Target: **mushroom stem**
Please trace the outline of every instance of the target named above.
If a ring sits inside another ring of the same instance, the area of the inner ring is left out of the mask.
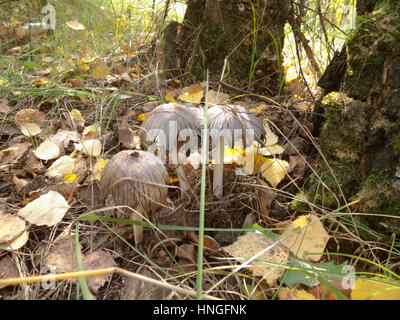
[[[223,177],[224,155],[224,137],[220,136],[217,143],[215,155],[215,161],[213,177],[213,191],[215,196],[220,200],[223,196]]]
[[[143,241],[143,226],[135,225],[134,226],[134,240],[136,245],[137,245]],[[134,220],[143,221],[143,217],[142,216],[144,213],[141,205],[139,204],[136,209],[137,213],[136,212],[133,214],[133,218]]]
[[[176,171],[178,178],[180,187],[182,191],[182,196],[184,192],[184,191],[188,191],[187,182],[187,177],[182,164],[178,164],[177,169],[176,167]]]
[[[171,161],[172,159],[172,163],[176,165],[176,166],[175,170],[178,177],[179,183],[181,190],[182,197],[183,197],[185,192],[189,191],[188,184],[188,180],[184,169],[182,164],[180,162],[178,156],[177,147],[173,147],[169,155]]]

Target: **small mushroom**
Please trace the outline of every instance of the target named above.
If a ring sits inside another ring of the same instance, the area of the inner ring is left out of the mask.
[[[178,158],[178,143],[189,136],[189,146],[192,150],[198,147],[198,138],[201,132],[201,126],[196,112],[191,108],[181,104],[175,103],[167,103],[159,106],[153,109],[142,124],[141,139],[147,150],[153,152],[157,150],[160,152],[168,152],[169,163],[176,164],[176,170],[181,188],[183,192],[189,190],[189,184],[183,167]]]
[[[167,197],[169,176],[161,160],[149,152],[137,150],[126,150],[118,153],[111,158],[103,169],[100,180],[100,187],[101,201],[104,202],[106,195],[111,194],[116,205],[125,205],[135,209],[137,213],[132,214],[135,220],[143,220],[142,215],[149,211],[155,211],[161,204],[165,203]],[[134,237],[136,245],[143,241],[143,227],[134,225]]]
[[[215,105],[208,110],[208,124],[213,145],[214,157],[215,160],[213,178],[213,191],[215,196],[220,200],[223,196],[223,175],[224,153],[225,145],[227,145],[232,149],[236,143],[246,148],[250,147],[254,140],[262,144],[265,134],[265,130],[262,124],[256,116],[243,107],[236,105]]]

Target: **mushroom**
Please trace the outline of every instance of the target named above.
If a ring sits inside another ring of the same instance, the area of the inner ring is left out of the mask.
[[[191,108],[181,104],[175,103],[167,103],[159,106],[152,110],[142,124],[141,140],[148,151],[154,152],[157,150],[162,153],[168,151],[168,155],[169,163],[176,164],[176,172],[182,192],[189,190],[189,184],[183,167],[179,160],[178,153],[178,141],[182,141],[182,139],[189,136],[188,144],[191,150],[197,149],[198,145],[198,138],[201,132],[201,126],[196,112]],[[160,154],[161,158],[166,154]]]
[[[154,211],[165,202],[167,197],[169,176],[161,160],[157,157],[149,152],[137,150],[125,150],[114,155],[107,163],[102,172],[100,180],[100,187],[101,201],[103,202],[107,194],[111,194],[116,205],[126,205],[136,210],[132,217],[136,220],[143,221],[142,215],[149,211]],[[143,227],[134,225],[134,235],[135,243],[138,244],[143,241]]]
[[[236,105],[215,105],[208,110],[208,124],[213,145],[214,156],[213,191],[215,196],[220,200],[223,196],[223,175],[224,153],[225,145],[227,145],[231,148],[233,148],[235,144],[239,143],[245,148],[250,147],[254,140],[262,144],[265,134],[265,130],[262,124],[256,116],[243,107]]]

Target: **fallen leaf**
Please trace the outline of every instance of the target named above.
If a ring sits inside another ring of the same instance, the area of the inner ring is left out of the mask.
[[[334,293],[326,286],[322,284],[318,284],[313,287],[309,289],[309,292],[315,296],[317,300],[338,300],[338,299]],[[351,299],[351,290],[349,289],[344,289],[342,285],[342,280],[338,280],[331,282],[331,284],[334,288],[342,293],[349,299]]]
[[[14,240],[24,232],[26,227],[25,221],[24,221],[16,215],[12,214],[6,213],[0,209],[0,247],[4,244]]]
[[[44,113],[36,109],[25,109],[18,111],[14,118],[16,121],[23,135],[28,136],[35,136],[41,133],[41,127],[46,123],[46,119]]]
[[[14,240],[10,242],[3,245],[4,249],[9,250],[17,250],[23,247],[29,239],[29,233],[28,231],[24,231],[23,233]]]
[[[19,273],[17,268],[16,266],[9,255],[7,255],[1,259],[0,260],[0,279],[14,278],[19,277]],[[1,289],[7,286],[8,285],[0,285],[0,289]]]
[[[91,180],[96,180],[100,181],[101,174],[104,168],[108,161],[108,159],[104,159],[100,157],[98,157],[94,166],[93,167],[92,171],[93,177]]]
[[[317,300],[312,294],[307,292],[307,291],[301,289],[291,288],[287,288],[283,287],[279,289],[278,294],[278,298],[281,300]]]
[[[178,97],[179,100],[195,104],[199,104],[204,95],[204,88],[201,86],[197,87],[195,87],[193,88],[187,89],[187,91],[180,95]]]
[[[60,150],[57,144],[54,143],[47,139],[39,145],[37,149],[34,152],[37,158],[41,159],[42,160],[52,160],[58,158],[60,154]]]
[[[102,146],[100,141],[95,139],[88,139],[90,140],[86,140],[81,143],[75,145],[75,148],[80,151],[81,151],[85,154],[91,156],[96,157],[100,156],[102,150]]]
[[[278,266],[272,266],[267,263],[279,264],[283,265],[287,263],[289,256],[289,250],[283,246],[279,244],[274,246],[257,258],[258,261],[253,261],[249,268],[254,276],[262,276],[269,285],[274,285],[284,272],[284,269]],[[231,245],[221,248],[226,252],[233,257],[248,259],[254,256],[268,247],[272,246],[276,242],[266,236],[257,232],[249,232],[240,237]],[[239,261],[243,263],[245,261],[241,260]]]
[[[0,113],[8,113],[10,111],[10,107],[8,105],[8,101],[4,99],[3,98],[0,102]]]
[[[352,288],[351,295],[351,300],[400,300],[400,282],[398,281],[380,277],[374,277],[370,280],[362,279],[357,279],[354,284]]]
[[[68,147],[68,146],[71,141],[76,142],[80,141],[79,140],[79,136],[77,132],[76,131],[72,131],[60,129],[55,135],[51,135],[49,138],[50,141],[56,144],[57,144],[61,151],[62,150],[63,150]]]
[[[81,114],[79,110],[75,109],[73,109],[69,112],[72,119],[73,120],[83,124],[84,123],[84,119]]]
[[[229,95],[224,93],[221,91],[209,90],[208,95],[208,102],[211,104],[223,104],[223,102],[224,102],[231,98],[230,97]]]
[[[174,97],[173,93],[169,92],[167,92],[165,96],[165,99],[169,102],[173,103],[177,103],[177,102]],[[158,100],[157,103],[158,105]]]
[[[112,256],[108,253],[101,250],[97,250],[85,256],[82,261],[84,270],[89,270],[102,269],[112,267],[116,265],[114,260]],[[87,277],[86,280],[88,285],[90,289],[96,293],[106,282],[111,280],[112,274],[107,275]]]
[[[58,159],[50,166],[45,174],[47,177],[57,179],[62,179],[65,175],[74,171],[75,167],[75,159],[74,159],[69,156],[63,156]]]
[[[118,127],[118,139],[119,139],[118,143],[123,145],[125,148],[130,149],[134,149],[139,146],[140,146],[140,139],[131,128],[130,128],[126,117],[124,117],[121,123]]]
[[[50,251],[48,255],[46,255],[43,261],[43,265],[49,267],[53,268],[55,273],[73,272],[77,270],[76,260],[75,241],[74,236],[70,234],[70,228],[68,227],[53,243],[54,247]]]
[[[289,166],[288,162],[284,160],[276,159],[265,159],[260,168],[261,175],[270,183],[272,187],[276,187],[283,179],[285,176]]]
[[[268,107],[269,107],[269,106],[265,104],[260,104],[262,105],[259,105],[253,108],[250,108],[249,111],[257,115],[261,114],[262,111]]]
[[[94,139],[95,137],[99,137],[101,134],[101,124],[96,122],[96,123],[90,125],[85,127],[82,134],[85,140]]]
[[[86,27],[82,24],[76,19],[66,22],[66,25],[72,29],[75,30],[84,30],[85,28]]]
[[[52,226],[60,222],[70,207],[61,194],[55,191],[50,191],[31,202],[26,205],[26,206],[19,210],[18,215],[22,217],[31,224],[40,225]]]
[[[97,80],[102,80],[106,78],[110,73],[110,70],[105,60],[101,59],[97,59],[94,63],[93,65],[91,74],[94,79]]]
[[[40,134],[41,132],[41,128],[35,123],[28,122],[26,123],[21,123],[20,126],[21,133],[25,136],[30,137],[36,136]]]
[[[0,151],[0,165],[3,165],[9,163],[13,163],[19,160],[29,148],[30,144],[31,143],[25,142],[21,142],[23,143],[18,143],[4,150]]]
[[[29,180],[25,179],[18,178],[15,174],[12,179],[12,180],[16,187],[16,191],[19,193],[20,193],[22,189],[26,187],[30,182]]]
[[[314,215],[302,216],[295,220],[285,232],[279,236],[281,240],[297,229],[304,227],[309,223],[314,223],[301,231],[282,241],[282,244],[288,248],[294,255],[302,259],[313,261],[318,261],[321,257],[327,243],[330,237],[329,236],[318,217]],[[308,253],[319,253],[321,254],[305,255]]]

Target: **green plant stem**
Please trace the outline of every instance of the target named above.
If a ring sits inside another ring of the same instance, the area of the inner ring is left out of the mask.
[[[207,83],[206,86],[205,100],[204,115],[204,126],[202,144],[202,163],[201,180],[200,203],[199,231],[198,238],[198,257],[197,270],[196,293],[196,299],[199,300],[202,298],[203,260],[203,250],[204,228],[204,222],[205,200],[206,168],[207,163],[208,135],[208,84],[209,78],[208,71],[207,69],[206,78]]]

